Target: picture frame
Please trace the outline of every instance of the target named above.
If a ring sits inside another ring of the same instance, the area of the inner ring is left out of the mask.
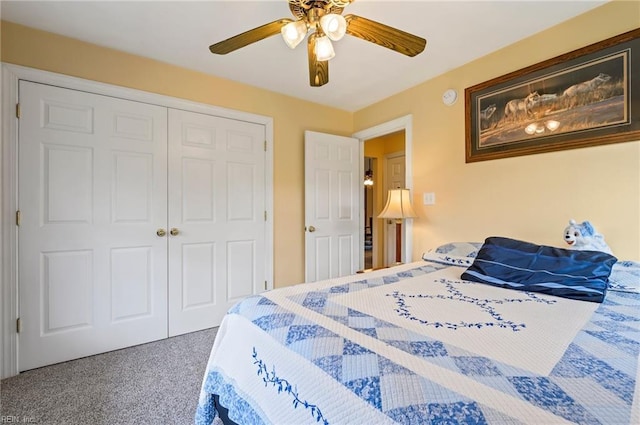
[[[640,56],[640,28],[619,35],[470,87],[465,89],[465,117],[466,163],[623,142],[640,140]]]

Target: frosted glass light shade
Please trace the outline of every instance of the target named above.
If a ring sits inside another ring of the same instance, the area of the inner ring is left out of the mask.
[[[317,61],[325,61],[329,60],[335,56],[335,53],[331,42],[328,37],[324,36],[316,38],[315,53]]]
[[[293,50],[304,38],[307,32],[307,27],[306,22],[302,20],[297,20],[299,21],[292,22],[286,25],[281,28],[281,33],[284,40],[287,45]]]
[[[390,189],[388,192],[386,205],[378,218],[397,219],[413,218],[418,216],[413,209],[411,202],[411,197],[409,189]]]
[[[340,40],[344,36],[346,32],[347,24],[345,19],[342,15],[336,14],[328,14],[323,16],[320,20],[320,25],[323,31],[331,40],[336,41]]]

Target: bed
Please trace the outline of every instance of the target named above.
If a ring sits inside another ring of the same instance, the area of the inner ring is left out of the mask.
[[[595,266],[606,285],[597,301],[554,295],[546,289],[558,290],[556,283],[541,290],[467,280],[473,268],[485,258],[489,239],[483,243],[450,243],[424,255],[420,261],[371,272],[273,290],[240,301],[226,315],[218,331],[203,380],[195,420],[195,424],[234,423],[243,425],[266,424],[526,424],[640,424],[640,377],[637,365],[640,349],[640,263],[608,259],[610,267],[601,274],[602,258],[596,259]],[[564,274],[545,266],[544,274]],[[591,295],[590,284],[578,284]]]

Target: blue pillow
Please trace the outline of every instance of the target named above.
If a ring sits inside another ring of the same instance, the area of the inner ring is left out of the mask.
[[[486,239],[474,262],[461,276],[465,280],[480,282],[501,287],[525,291],[538,292],[566,298],[595,302],[603,302],[608,285],[608,278],[617,259],[609,254],[597,251],[571,250],[539,245],[502,237],[491,237]]]

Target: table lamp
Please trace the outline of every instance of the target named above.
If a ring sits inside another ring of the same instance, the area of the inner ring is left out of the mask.
[[[396,264],[402,264],[401,258],[402,236],[401,238],[402,222],[404,219],[417,217],[411,203],[411,197],[409,189],[390,189],[388,192],[387,201],[383,210],[378,216],[378,218],[390,219],[394,219],[396,224],[396,248],[395,252],[396,256]]]

